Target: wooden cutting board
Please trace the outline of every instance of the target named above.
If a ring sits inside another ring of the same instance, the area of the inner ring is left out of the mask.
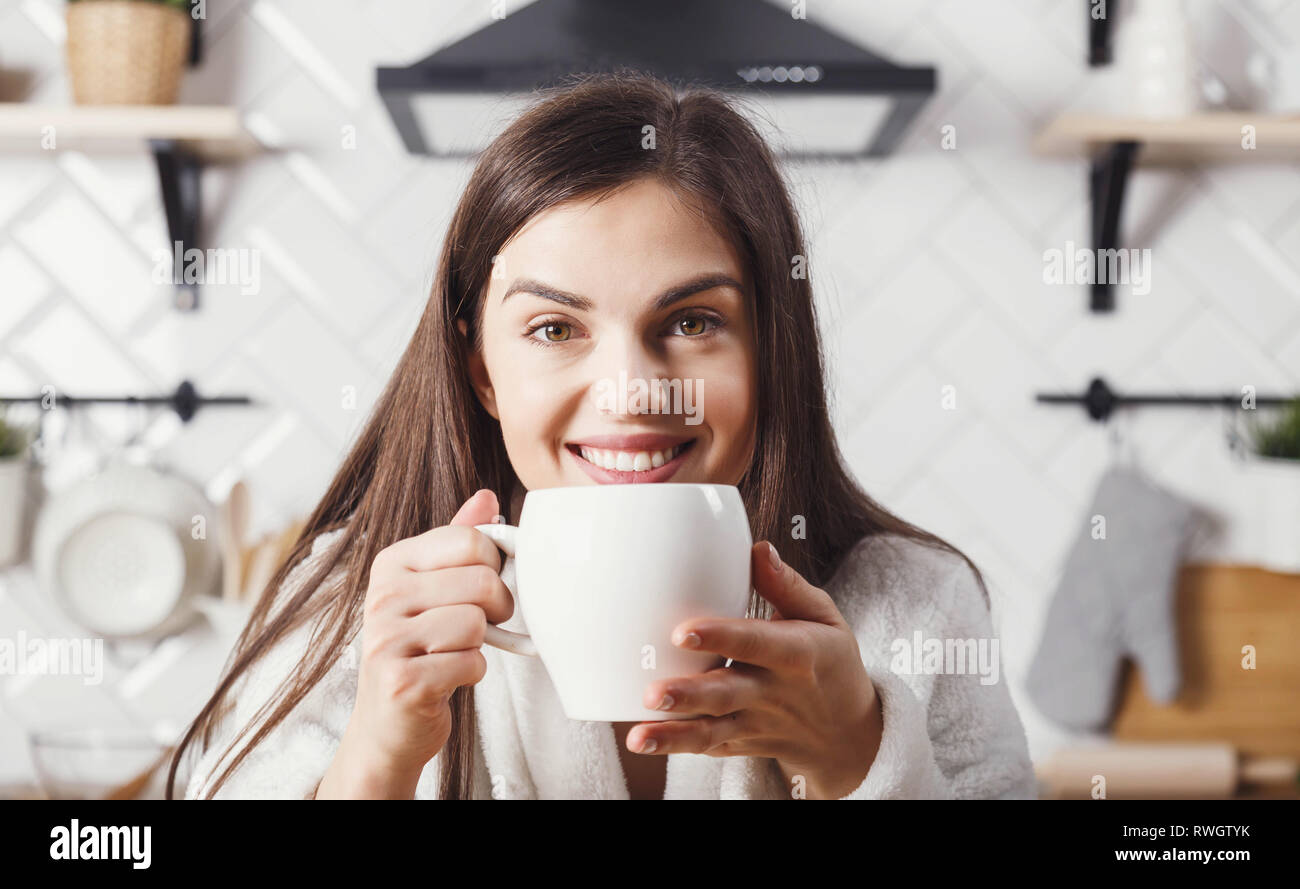
[[[1180,574],[1176,605],[1184,685],[1177,700],[1170,705],[1158,705],[1148,700],[1138,667],[1130,664],[1124,673],[1119,709],[1112,727],[1115,738],[1125,740],[1214,740],[1231,742],[1243,753],[1254,755],[1288,755],[1300,759],[1300,575],[1279,574],[1246,565],[1186,564]],[[1242,669],[1243,647],[1255,646],[1255,670]]]

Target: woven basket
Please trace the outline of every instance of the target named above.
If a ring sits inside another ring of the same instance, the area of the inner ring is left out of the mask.
[[[165,105],[175,103],[190,44],[191,20],[183,10],[157,3],[134,0],[82,0],[67,4],[67,58],[74,101],[79,104],[130,104]]]

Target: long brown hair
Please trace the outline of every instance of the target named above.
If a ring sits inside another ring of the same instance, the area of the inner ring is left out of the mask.
[[[179,743],[169,770],[168,797],[186,748],[198,738],[206,750],[235,682],[272,647],[308,621],[317,621],[306,658],[232,742],[228,752],[255,726],[257,732],[209,788],[209,797],[326,674],[359,630],[371,563],[385,546],[448,523],[465,500],[480,488],[491,488],[506,509],[520,483],[507,457],[499,424],[482,406],[471,387],[466,343],[455,322],[465,320],[477,345],[482,298],[490,279],[493,257],[532,216],[565,201],[602,195],[642,177],[654,177],[701,208],[738,247],[750,270],[758,363],[758,416],[754,460],[739,485],[755,539],[778,540],[783,558],[815,585],[825,585],[851,547],[870,535],[897,534],[969,559],[945,541],[893,515],[863,492],[845,467],[829,419],[821,348],[810,280],[790,273],[795,256],[807,256],[800,225],[782,175],[768,145],[732,99],[706,87],[680,87],[634,71],[579,76],[547,91],[482,153],[449,224],[430,296],[415,331],[357,440],[304,528],[290,556],[263,591],[216,690]],[[451,695],[453,730],[443,751],[440,798],[470,798],[476,730],[472,685]],[[328,556],[285,603],[276,601],[287,576],[310,552],[315,537],[341,527],[346,529]],[[796,539],[788,532],[796,515],[804,517],[805,536]],[[755,597],[749,613],[770,617],[770,607]],[[324,583],[342,562],[341,580]]]

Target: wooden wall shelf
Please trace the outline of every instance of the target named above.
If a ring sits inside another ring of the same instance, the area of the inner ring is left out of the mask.
[[[1259,112],[1207,112],[1170,119],[1154,119],[1090,113],[1068,113],[1054,119],[1034,140],[1033,149],[1043,155],[1085,156],[1090,161],[1089,184],[1091,204],[1093,248],[1098,251],[1113,251],[1119,248],[1119,225],[1127,182],[1133,167],[1140,164],[1185,164],[1300,159],[1300,115],[1282,115]],[[1114,310],[1113,282],[1098,280],[1091,285],[1091,308],[1095,313]]]
[[[245,128],[237,108],[221,106],[94,106],[0,103],[0,150],[12,153],[50,153],[71,150],[93,153],[150,150],[155,158],[171,241],[182,246],[167,252],[182,256],[199,245],[200,175],[204,164],[245,160],[265,149]],[[178,309],[191,312],[199,307],[197,285],[177,284],[174,301]]]
[[[1072,113],[1057,117],[1038,135],[1033,144],[1034,150],[1043,155],[1090,156],[1116,143],[1135,142],[1143,146],[1137,161],[1143,164],[1196,164],[1210,162],[1256,161],[1273,159],[1300,160],[1300,113],[1293,115],[1247,112],[1205,112],[1189,116],[1167,119],[1152,119],[1115,115]],[[1255,149],[1242,147],[1243,127],[1254,127]]]
[[[97,152],[137,150],[152,140],[171,140],[205,161],[241,160],[260,152],[263,148],[244,127],[238,109],[225,106],[91,106],[0,103],[0,145],[9,152],[49,150],[44,140],[47,127],[54,127],[55,150],[71,149]]]

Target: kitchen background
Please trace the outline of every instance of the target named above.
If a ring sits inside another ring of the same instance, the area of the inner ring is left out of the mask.
[[[810,266],[832,365],[836,424],[849,462],[868,491],[893,510],[963,548],[991,583],[1007,681],[1021,711],[1036,762],[1107,729],[1069,727],[1043,713],[1025,689],[1031,662],[1076,540],[1087,534],[1095,490],[1107,466],[1126,459],[1197,512],[1178,604],[1209,609],[1179,625],[1199,631],[1228,595],[1250,612],[1249,631],[1212,656],[1236,666],[1244,644],[1260,643],[1259,683],[1287,681],[1264,643],[1279,625],[1298,630],[1296,566],[1263,544],[1273,527],[1262,487],[1293,486],[1298,464],[1261,487],[1259,463],[1228,445],[1237,412],[1221,408],[1137,407],[1097,424],[1079,407],[1035,403],[1036,392],[1080,393],[1098,375],[1120,392],[1289,395],[1300,391],[1300,150],[1292,130],[1291,155],[1177,167],[1141,166],[1129,177],[1118,247],[1151,248],[1150,288],[1116,286],[1116,311],[1090,312],[1088,285],[1044,283],[1045,251],[1092,245],[1087,158],[1035,151],[1035,138],[1065,113],[1122,109],[1132,71],[1122,63],[1090,68],[1087,3],[1059,0],[864,2],[809,0],[807,18],[899,63],[936,66],[939,86],[889,157],[848,161],[788,161],[811,243]],[[138,151],[5,149],[0,155],[0,395],[35,395],[47,384],[72,395],[164,395],[189,379],[203,395],[249,395],[256,405],[204,407],[186,424],[171,410],[106,404],[46,416],[40,481],[50,497],[71,489],[118,449],[193,480],[219,506],[241,479],[250,503],[245,541],[275,541],[313,508],[409,337],[427,294],[434,257],[471,162],[409,155],[375,87],[376,66],[404,66],[493,22],[493,2],[209,0],[200,64],[184,71],[179,104],[235,108],[255,148],[202,172],[203,246],[256,252],[261,289],[246,295],[237,283],[202,285],[197,312],[176,309],[172,284],[154,282],[155,252],[171,242],[155,164],[141,139]],[[20,789],[37,781],[29,732],[84,727],[143,732],[166,744],[206,700],[244,612],[230,600],[176,634],[108,645],[102,684],[67,676],[0,675],[0,784]],[[1266,71],[1278,93],[1300,91],[1300,0],[1190,0],[1184,4],[1203,107],[1270,109]],[[1194,698],[1161,707],[1125,685],[1131,738],[1229,741],[1248,754],[1300,756],[1300,693],[1283,702],[1233,689],[1240,710],[1202,721]],[[0,100],[32,107],[71,104],[62,0],[0,0]],[[80,638],[87,634],[41,585],[25,548],[0,578],[0,637]],[[1112,3],[1118,49],[1140,18],[1130,4]],[[1218,673],[1189,652],[1187,688]],[[37,410],[26,404],[10,411],[19,422]]]

